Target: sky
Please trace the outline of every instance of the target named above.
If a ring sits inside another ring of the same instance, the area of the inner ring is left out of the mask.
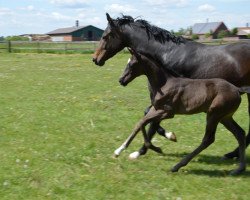
[[[206,22],[218,22],[223,21],[229,29],[245,26],[247,22],[250,26],[250,0],[139,0],[81,0],[0,0],[0,36],[5,36],[25,34],[44,34],[58,28],[62,28],[74,26],[77,19],[79,22],[80,26],[92,25],[102,29],[106,29],[107,22],[105,13],[109,13],[111,17],[116,18],[122,14],[147,20],[152,24],[168,30],[172,30],[177,31],[181,28],[186,28],[191,26],[195,23]]]

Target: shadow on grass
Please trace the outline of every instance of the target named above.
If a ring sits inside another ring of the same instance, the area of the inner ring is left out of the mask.
[[[250,177],[250,171],[246,170],[246,171],[239,175],[230,175],[230,172],[232,171],[226,170],[210,170],[198,169],[194,169],[192,170],[188,170],[186,174],[191,174],[203,176],[216,177],[223,177],[227,176],[236,177]]]
[[[209,165],[213,164],[219,166],[232,165],[232,170],[237,167],[234,166],[237,165],[238,165],[238,160],[234,159],[222,160],[222,157],[218,156],[210,155],[206,155],[202,154],[197,156],[192,160],[190,162],[194,161],[198,163],[205,163]],[[232,171],[226,170],[210,170],[198,169],[194,169],[192,170],[187,170],[187,174],[192,174],[206,176],[215,177],[219,177],[230,176],[230,172]],[[248,167],[249,165],[250,167],[250,156],[246,156],[247,164],[247,168],[246,171],[241,174],[242,175],[232,176],[233,177],[250,177],[250,170]],[[165,154],[166,157],[176,157],[180,158],[180,160],[185,157],[188,153],[183,153],[179,154]]]
[[[222,157],[223,156],[211,155],[200,154],[193,158],[193,160],[196,160],[197,162],[210,164],[223,165],[227,164],[230,165],[237,163],[238,163],[238,160],[236,159],[231,159],[223,160]],[[176,157],[180,158],[180,159],[185,157],[185,156],[189,154],[189,153],[171,154],[167,153],[169,154],[165,154],[164,156],[169,157]],[[250,156],[246,156],[246,159],[247,165],[250,165]]]

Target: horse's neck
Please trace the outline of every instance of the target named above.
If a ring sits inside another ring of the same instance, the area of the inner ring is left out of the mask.
[[[152,36],[149,37],[145,30],[141,28],[136,27],[132,27],[127,25],[125,29],[123,31],[124,36],[126,43],[125,41],[126,46],[131,48],[139,52],[154,58],[161,59],[162,56],[173,49],[177,47],[177,45],[171,41],[166,42],[162,42],[158,41]]]
[[[164,72],[162,68],[160,68],[156,62],[149,59],[144,56],[143,55],[143,60],[144,72],[147,77],[148,80],[151,88],[151,92],[155,95],[158,91],[159,92],[162,86],[165,85],[169,77],[170,78],[172,77],[170,76],[169,76],[165,73]]]

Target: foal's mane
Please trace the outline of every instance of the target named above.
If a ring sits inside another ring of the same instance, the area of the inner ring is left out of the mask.
[[[122,15],[122,17],[118,17],[118,18],[114,20],[116,21],[118,26],[122,26],[127,24],[130,25],[133,23],[139,25],[139,27],[144,28],[145,28],[146,31],[149,38],[152,36],[158,41],[162,43],[166,42],[167,41],[171,41],[177,44],[184,43],[186,42],[186,39],[180,36],[177,36],[166,30],[150,24],[148,21],[141,19],[137,19],[127,15]]]

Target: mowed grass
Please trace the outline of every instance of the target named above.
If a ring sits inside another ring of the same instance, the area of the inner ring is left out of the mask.
[[[229,171],[237,167],[237,161],[222,161],[221,156],[237,146],[236,139],[222,126],[218,127],[215,142],[176,174],[169,171],[184,156],[198,146],[203,136],[205,125],[205,115],[177,116],[173,119],[164,121],[162,125],[169,130],[174,131],[179,139],[177,143],[171,142],[157,135],[154,140],[154,144],[161,147],[167,155],[161,156],[152,151],[135,161],[128,160],[128,155],[140,147],[143,140],[140,133],[128,149],[117,159],[113,158],[113,152],[126,138],[132,130],[136,122],[142,117],[144,108],[149,105],[146,77],[138,78],[125,88],[118,85],[118,79],[126,64],[129,54],[119,54],[111,59],[102,67],[97,67],[92,63],[90,54],[59,55],[55,54],[9,54],[1,53],[0,59],[0,199],[78,199],[95,200],[112,199],[116,200],[157,199],[249,199],[250,193],[250,168],[243,174],[239,176],[230,176]],[[247,131],[248,123],[247,103],[245,95],[243,101],[235,116],[236,121]],[[248,147],[247,153],[248,165],[250,159]]]

